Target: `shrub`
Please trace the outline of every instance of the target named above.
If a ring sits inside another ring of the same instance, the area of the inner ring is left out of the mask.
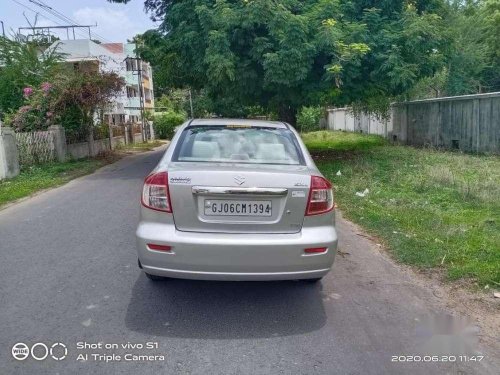
[[[67,142],[72,143],[76,143],[86,141],[88,136],[88,128],[89,124],[84,124],[83,116],[81,110],[77,105],[70,104],[61,112],[57,123],[61,124],[65,130],[66,138]]]
[[[320,129],[320,120],[323,114],[323,109],[320,107],[302,107],[299,112],[297,118],[297,127],[300,132],[307,132],[316,131]]]
[[[169,112],[156,113],[153,124],[156,137],[162,139],[170,139],[174,136],[175,128],[180,125],[186,120],[186,114],[182,112],[167,111]]]
[[[106,124],[100,124],[96,126],[94,126],[93,131],[94,139],[105,139],[109,138],[109,126]],[[114,136],[117,136],[115,135],[117,134],[113,133]]]

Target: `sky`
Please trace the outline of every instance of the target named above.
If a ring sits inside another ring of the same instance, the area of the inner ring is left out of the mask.
[[[22,12],[33,23],[38,12],[37,26],[67,25],[69,21],[64,21],[35,4],[36,2],[45,4],[80,25],[93,25],[97,23],[97,27],[91,28],[91,32],[99,35],[92,35],[92,39],[98,39],[104,42],[125,42],[137,34],[156,27],[144,10],[144,0],[132,0],[126,5],[122,4],[110,3],[104,0],[0,0],[0,21],[4,22],[6,35],[11,35],[14,29],[17,33],[17,28],[30,26]],[[86,29],[82,29],[76,33],[76,39],[88,38],[88,33]],[[63,39],[67,38],[66,31],[54,34]],[[71,40],[74,37],[70,33]]]

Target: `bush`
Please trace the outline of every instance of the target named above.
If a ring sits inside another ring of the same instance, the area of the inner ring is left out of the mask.
[[[170,139],[174,136],[175,128],[180,125],[186,120],[186,114],[182,112],[167,111],[169,112],[156,113],[153,124],[156,137],[162,139]]]
[[[320,120],[323,114],[323,109],[320,107],[302,107],[299,112],[297,116],[297,127],[300,132],[307,132],[316,131],[320,129]]]
[[[93,127],[93,133],[94,139],[108,139],[109,137],[109,126],[106,124],[99,124],[99,125]],[[113,133],[114,137],[115,136],[117,135]]]

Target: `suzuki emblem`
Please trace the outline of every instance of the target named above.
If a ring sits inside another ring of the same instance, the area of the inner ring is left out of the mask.
[[[245,182],[245,177],[241,176],[242,175],[238,175],[234,177],[234,180],[236,184],[241,185]]]

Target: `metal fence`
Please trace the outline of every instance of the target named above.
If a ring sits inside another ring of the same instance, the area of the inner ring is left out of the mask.
[[[123,125],[112,125],[112,132],[113,136],[124,136],[125,134],[125,126]]]
[[[87,127],[82,126],[78,126],[76,127],[70,128],[66,128],[65,131],[66,140],[68,144],[75,144],[83,142],[87,142],[89,134]]]
[[[17,147],[19,154],[19,163],[21,167],[50,162],[54,161],[56,158],[54,139],[54,134],[50,131],[36,131],[34,132],[21,132],[15,134]]]

